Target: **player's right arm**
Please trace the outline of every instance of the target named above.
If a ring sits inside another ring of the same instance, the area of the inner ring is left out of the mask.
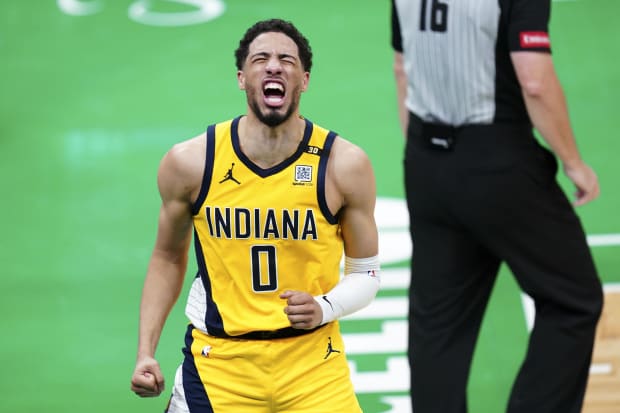
[[[164,390],[164,379],[159,365],[155,359],[155,351],[166,319],[179,296],[182,287],[187,265],[189,247],[191,239],[192,218],[191,207],[193,197],[196,191],[196,181],[200,175],[194,165],[192,145],[189,141],[172,148],[161,161],[158,173],[158,186],[162,202],[159,215],[157,236],[148,267],[143,289],[140,307],[138,351],[136,365],[131,382],[131,390],[141,397],[156,397]]]

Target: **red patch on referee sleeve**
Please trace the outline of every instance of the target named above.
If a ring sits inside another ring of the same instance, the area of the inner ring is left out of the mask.
[[[535,32],[531,31],[529,32],[520,32],[520,44],[522,48],[550,48],[550,40],[547,32]]]

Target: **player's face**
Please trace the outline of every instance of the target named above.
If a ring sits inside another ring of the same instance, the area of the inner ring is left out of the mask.
[[[272,127],[276,126],[287,120],[298,108],[301,93],[306,90],[309,79],[309,73],[305,71],[299,58],[297,44],[285,34],[277,32],[268,32],[257,36],[249,46],[249,53],[242,70],[238,72],[238,80],[240,89],[245,90],[250,110],[258,117],[260,121]]]

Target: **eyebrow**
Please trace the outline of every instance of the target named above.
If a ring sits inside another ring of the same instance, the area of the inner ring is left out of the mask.
[[[279,55],[278,53],[278,58],[282,59],[283,58],[291,58],[295,60],[299,60],[300,59],[296,56],[288,53],[280,53]],[[271,53],[267,52],[257,52],[251,55],[250,54],[250,58],[259,57],[267,57],[271,55]]]

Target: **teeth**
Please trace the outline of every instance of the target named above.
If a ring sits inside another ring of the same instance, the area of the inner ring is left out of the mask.
[[[269,82],[265,84],[265,89],[274,89],[278,90],[283,91],[283,88],[281,84],[274,82]]]

